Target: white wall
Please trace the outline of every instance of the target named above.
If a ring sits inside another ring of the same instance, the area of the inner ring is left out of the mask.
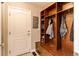
[[[74,5],[74,47],[75,53],[76,51],[79,55],[79,11],[78,13],[79,9],[79,2],[75,2]]]

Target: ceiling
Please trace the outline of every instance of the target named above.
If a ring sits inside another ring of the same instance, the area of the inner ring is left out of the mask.
[[[32,4],[40,6],[44,6],[49,3],[52,3],[50,2],[29,2]]]

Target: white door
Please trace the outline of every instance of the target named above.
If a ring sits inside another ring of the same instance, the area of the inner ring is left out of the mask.
[[[19,55],[30,51],[31,47],[31,11],[27,9],[28,10],[20,9],[21,8],[8,7],[8,55]]]
[[[1,2],[0,4],[0,57],[1,55]]]

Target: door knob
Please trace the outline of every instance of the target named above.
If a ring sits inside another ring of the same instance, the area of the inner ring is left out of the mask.
[[[30,32],[30,30],[27,31]]]
[[[11,35],[11,32],[9,32],[9,35]]]

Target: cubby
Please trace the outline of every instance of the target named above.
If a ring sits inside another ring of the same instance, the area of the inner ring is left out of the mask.
[[[73,50],[74,48],[73,45],[74,47],[73,43],[74,45],[73,41],[75,40],[71,40],[74,38],[70,38],[71,34],[72,29],[73,30],[72,26],[74,22],[73,20],[74,20],[73,16],[74,17],[73,13],[74,15],[74,3],[72,2],[56,2],[54,3],[50,6],[44,10],[42,12],[41,10],[40,17],[41,15],[40,20],[41,20],[40,25],[41,23],[40,30],[41,30],[40,33],[41,31],[40,36],[41,36],[40,41],[40,46],[43,47],[45,46],[46,47],[45,50],[47,47],[47,50],[53,52],[53,51],[57,53],[58,52],[56,51],[61,51],[60,54],[61,55],[73,55]],[[53,23],[53,30],[52,28],[54,35],[55,36],[51,39],[49,39],[49,35],[46,34],[46,33],[48,26],[49,19],[52,19]],[[67,31],[65,35],[66,36],[61,37],[60,30],[62,19],[62,16],[65,16],[66,19],[64,20],[63,18],[63,21],[65,21],[65,23]],[[59,54],[55,54],[57,55]],[[73,34],[72,35],[73,37]]]

